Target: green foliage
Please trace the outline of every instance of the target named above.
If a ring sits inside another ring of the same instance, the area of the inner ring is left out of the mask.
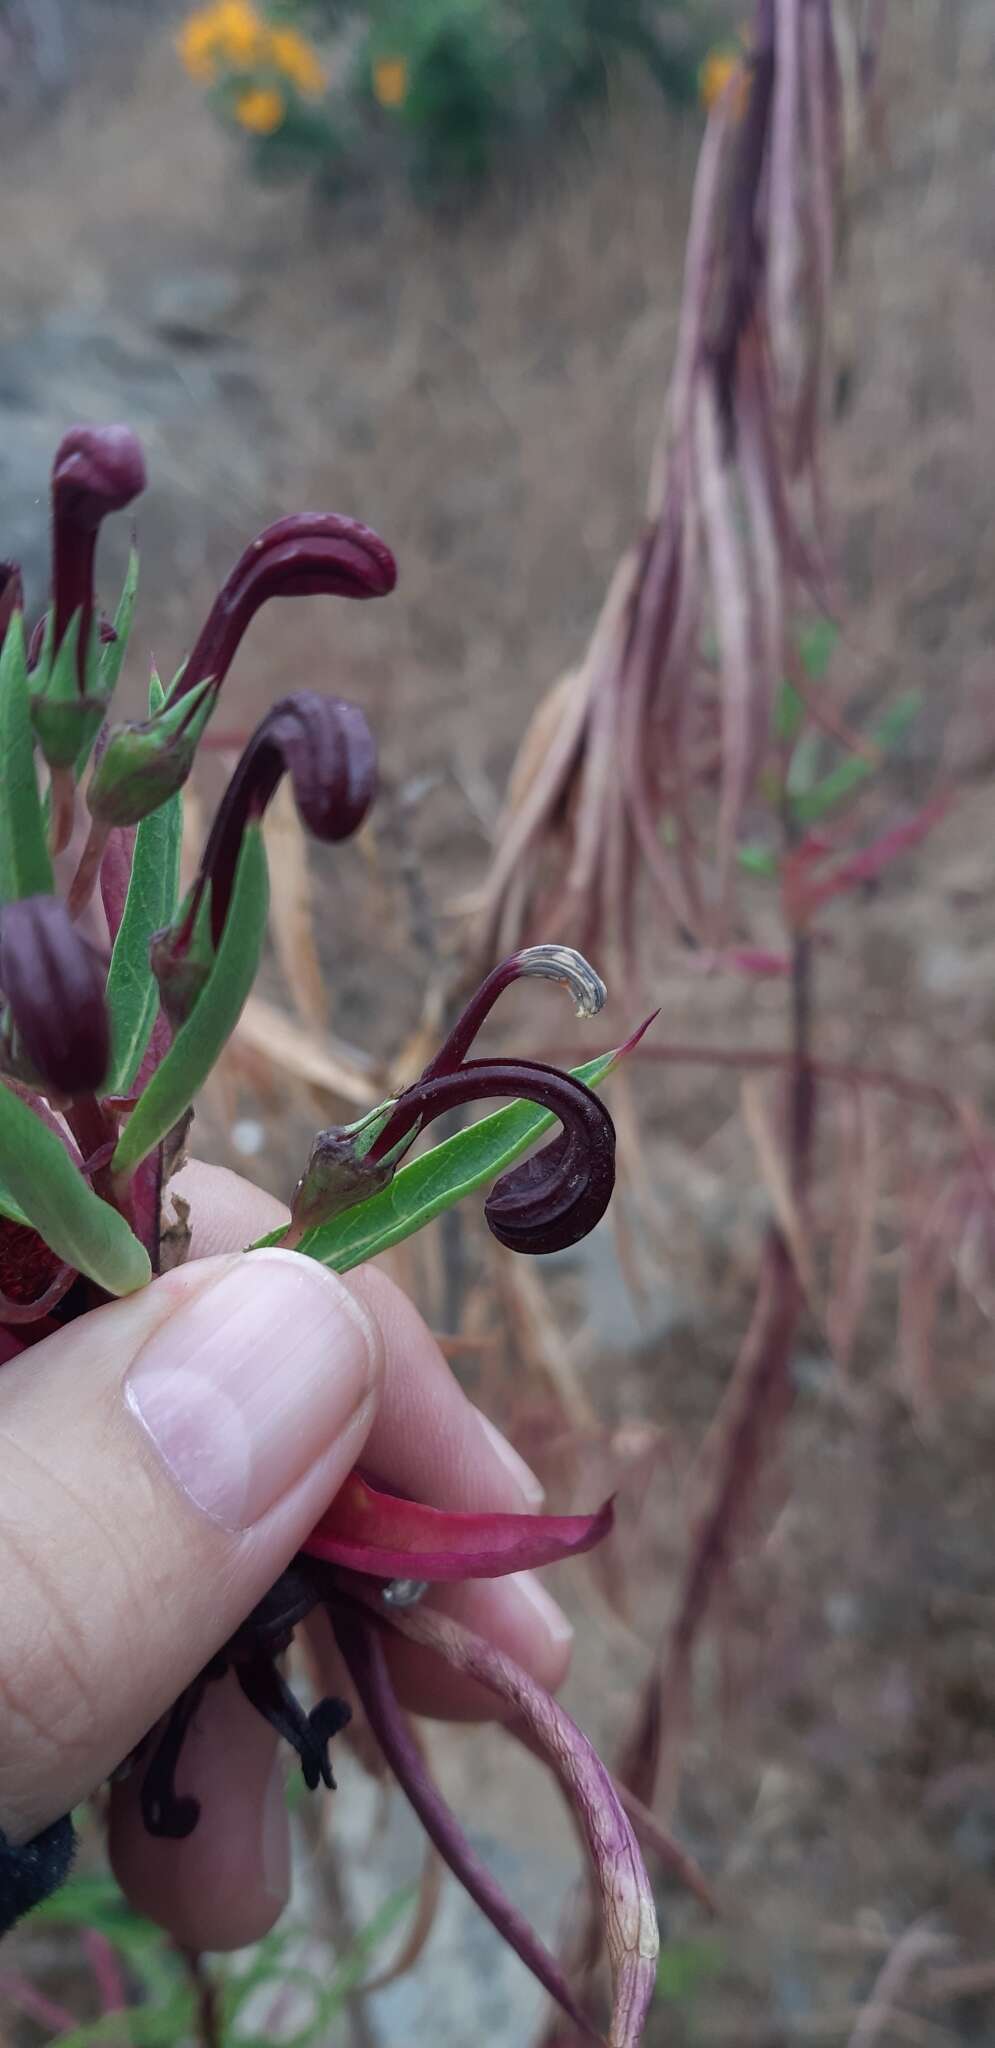
[[[249,133],[255,169],[266,178],[311,168],[327,188],[399,166],[419,194],[432,200],[474,192],[532,136],[547,144],[551,130],[605,96],[610,77],[624,60],[644,70],[669,101],[691,101],[706,40],[698,7],[683,0],[476,0],[257,0],[258,34],[242,28],[227,38],[219,32],[214,56],[202,54],[213,14],[209,3],[189,17],[178,46],[193,76],[209,84],[214,108],[226,122]],[[284,63],[270,32],[275,28],[300,37],[315,58],[327,55],[331,86],[319,93],[293,44]],[[279,97],[271,103],[251,97],[258,92]]]
[[[53,878],[34,756],[34,741],[22,615],[16,612],[4,639],[0,665],[0,760],[3,764],[3,800],[0,804],[0,904],[52,891]]]
[[[123,1131],[111,1163],[114,1174],[130,1174],[185,1114],[224,1048],[238,1020],[256,974],[265,933],[268,904],[268,877],[265,851],[259,826],[247,829],[239,857],[231,901],[214,962],[198,1000],[142,1094]]]
[[[159,990],[150,964],[149,945],[152,935],[171,921],[175,911],[178,890],[183,801],[179,793],[141,822],[136,833],[132,870],[124,911],[113,949],[107,983],[107,1001],[111,1024],[112,1044],[111,1067],[105,1086],[106,1094],[125,1094],[133,1084],[149,1042],[159,1005]]]
[[[865,751],[843,750],[842,744],[810,721],[806,724],[806,704],[800,692],[785,680],[774,711],[773,728],[782,750],[783,774],[771,773],[765,778],[765,795],[774,812],[783,807],[793,827],[801,833],[822,822],[860,791],[897,750],[921,710],[921,694],[917,691],[904,692],[864,735]],[[809,684],[820,684],[825,679],[838,638],[837,627],[827,618],[818,618],[798,631],[797,652]],[[738,849],[737,860],[742,871],[764,880],[778,877],[779,858],[767,844],[750,841]]]
[[[59,1258],[85,1274],[112,1295],[125,1295],[146,1284],[151,1276],[149,1256],[120,1213],[96,1195],[77,1168],[61,1140],[10,1087],[0,1081],[0,1146],[5,1184],[17,1206]]]
[[[246,1954],[206,1964],[217,1997],[220,2017],[219,2039],[225,2048],[272,2048],[272,2040],[258,2030],[266,2024],[266,1993],[276,2002],[285,1988],[293,1986],[307,2004],[307,2018],[290,2034],[281,2025],[280,2039],[286,2048],[323,2048],[354,1987],[371,1973],[378,1952],[412,1902],[411,1886],[394,1892],[345,1951],[315,1957],[313,1930],[304,1930],[290,1917]],[[134,2044],[134,2048],[166,2048],[200,2038],[197,1989],[185,1961],[160,1928],[131,1909],[110,1876],[80,1874],[34,1910],[32,1926],[98,1932],[115,1948],[136,1997],[127,2010],[102,2016],[59,2036],[61,2048],[99,2048],[99,2044]],[[307,1964],[300,1962],[301,1932],[307,1932]],[[250,2026],[250,2000],[256,2021]]]

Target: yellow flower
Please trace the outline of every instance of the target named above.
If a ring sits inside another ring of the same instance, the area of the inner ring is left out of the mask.
[[[258,57],[265,39],[263,24],[251,0],[216,0],[216,4],[202,8],[189,17],[180,32],[177,43],[179,54],[189,74],[199,82],[214,83],[221,65],[244,67]]]
[[[178,36],[176,46],[182,63],[190,76],[199,83],[212,84],[217,76],[216,55],[216,35],[212,10],[206,10],[188,17]]]
[[[251,133],[262,136],[270,135],[280,127],[285,117],[286,105],[282,94],[274,87],[251,87],[241,93],[235,103],[235,116],[239,123]]]
[[[408,64],[402,56],[378,59],[373,68],[373,90],[378,103],[385,108],[393,109],[403,105],[408,93]]]
[[[699,70],[699,97],[706,110],[711,111],[733,80],[738,81],[734,104],[735,115],[738,119],[745,109],[748,82],[742,49],[726,45],[713,47],[706,56]]]
[[[292,28],[273,28],[268,33],[266,40],[266,55],[287,78],[303,93],[318,96],[324,91],[326,81],[324,72],[315,50],[299,32]]]
[[[244,66],[254,61],[261,54],[265,41],[265,31],[260,17],[248,0],[218,0],[215,13],[219,39],[224,56],[234,66]]]

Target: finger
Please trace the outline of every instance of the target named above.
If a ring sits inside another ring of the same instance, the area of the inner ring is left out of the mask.
[[[381,1386],[384,1341],[375,1321],[333,1275],[289,1252],[211,1259],[164,1276],[140,1292],[85,1316],[6,1365],[0,1377],[0,1582],[4,1589],[4,1628],[0,1637],[0,1826],[15,1845],[30,1838],[104,1779],[215,1653],[280,1574],[362,1451]]]
[[[191,1259],[198,1260],[221,1252],[245,1250],[250,1243],[290,1220],[286,1205],[227,1168],[190,1160],[169,1182],[168,1197],[178,1194],[190,1205]]]
[[[290,1845],[282,1763],[273,1731],[245,1700],[232,1673],[210,1688],[184,1742],[178,1786],[200,1802],[201,1812],[196,1830],[182,1841],[150,1837],[145,1828],[139,1803],[140,1769],[111,1789],[109,1844],[113,1870],[133,1907],[164,1926],[183,1947],[218,1950],[237,1948],[261,1938],[277,1920],[290,1892]]]
[[[347,1274],[345,1283],[382,1329],[388,1365],[383,1398],[364,1450],[363,1465],[383,1483],[417,1499],[451,1510],[535,1511],[544,1498],[542,1488],[523,1460],[464,1394],[441,1351],[411,1301],[379,1270],[369,1265]],[[480,1581],[433,1592],[431,1600],[498,1644],[550,1690],[566,1676],[572,1632],[564,1614],[533,1573],[489,1582]],[[226,1170],[190,1164],[179,1183],[190,1204],[195,1245],[202,1230],[229,1233],[227,1241],[242,1243],[249,1213],[256,1234],[272,1228],[287,1215],[286,1209]],[[392,1646],[396,1682],[411,1710],[461,1718],[485,1718],[495,1713],[493,1698],[467,1679],[445,1670],[434,1655],[400,1640]]]

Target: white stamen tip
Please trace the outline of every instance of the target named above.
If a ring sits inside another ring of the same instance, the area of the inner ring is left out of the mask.
[[[606,986],[589,962],[573,948],[554,944],[546,944],[527,948],[519,957],[519,975],[550,979],[567,987],[574,1000],[577,1016],[581,1018],[593,1017],[601,1010],[607,999]]]

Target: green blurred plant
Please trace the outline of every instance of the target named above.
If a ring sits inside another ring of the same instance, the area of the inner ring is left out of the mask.
[[[412,1886],[395,1891],[344,1951],[315,1956],[313,1931],[288,1920],[238,1958],[214,1958],[209,1966],[180,1952],[158,1926],[131,1909],[109,1875],[79,1874],[35,1910],[32,1926],[77,1935],[83,1968],[92,1969],[97,2017],[77,2023],[73,2014],[47,1999],[47,2021],[27,1979],[8,1971],[0,1981],[0,2002],[49,2026],[50,2038],[65,2048],[107,2048],[118,2042],[132,2048],[163,2048],[204,2038],[204,2005],[211,2007],[213,2039],[223,2048],[271,2048],[276,2025],[283,2048],[308,2048],[325,2041],[359,1983],[372,1974],[372,1962],[412,1901]],[[287,2011],[289,1993],[308,2016],[294,2025]],[[308,1960],[301,1960],[302,1935],[308,1939]]]
[[[207,87],[218,116],[250,137],[255,168],[263,175],[312,168],[327,186],[368,174],[384,156],[404,169],[418,192],[429,198],[479,189],[505,151],[603,99],[612,74],[623,59],[634,60],[670,100],[693,99],[705,40],[696,8],[685,0],[545,0],[537,9],[520,0],[273,0],[264,8],[251,0],[217,0],[189,15],[178,36],[178,52],[191,77]],[[318,45],[330,55],[326,73]]]

